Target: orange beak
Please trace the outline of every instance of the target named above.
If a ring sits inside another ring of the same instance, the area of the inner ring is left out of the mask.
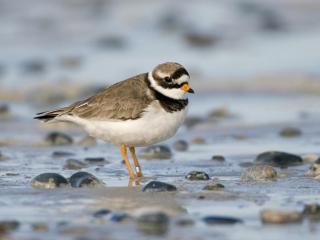
[[[190,93],[194,93],[194,90],[190,88],[188,83],[184,83],[181,88],[183,91]]]

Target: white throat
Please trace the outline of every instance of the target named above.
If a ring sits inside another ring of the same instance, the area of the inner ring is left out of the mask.
[[[155,79],[153,78],[152,73],[153,72],[149,72],[148,74],[148,78],[150,82],[152,88],[159,92],[160,93],[168,97],[175,99],[185,99],[185,91],[179,88],[171,88],[173,89],[165,88],[161,87],[163,86],[158,85]]]

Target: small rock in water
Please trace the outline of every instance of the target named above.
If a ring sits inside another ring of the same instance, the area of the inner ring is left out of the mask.
[[[311,154],[306,154],[302,156],[303,161],[308,163],[312,163],[316,161],[319,157],[317,154],[315,154],[309,153]]]
[[[0,223],[0,240],[1,238],[1,234],[6,234],[19,228],[20,224],[18,221],[11,221],[1,220]]]
[[[108,35],[100,38],[96,41],[96,46],[100,48],[101,49],[121,49],[125,47],[127,43],[126,43],[125,39],[121,36],[112,36]]]
[[[300,130],[296,128],[290,127],[289,127],[282,129],[279,133],[281,136],[286,137],[296,137],[301,135],[302,134],[301,130]]]
[[[305,176],[313,177],[317,177],[319,176],[320,178],[320,165],[319,163],[315,163],[310,167],[309,172],[308,170],[305,174]]]
[[[65,145],[69,145],[73,143],[73,141],[71,137],[63,133],[57,132],[53,132],[49,134],[48,135],[46,138],[46,142],[50,144],[51,145],[56,146]]]
[[[272,166],[266,165],[255,165],[257,166],[253,166],[249,167],[242,173],[241,178],[242,181],[261,181],[276,180],[277,176],[277,172],[276,171]]]
[[[212,156],[211,160],[212,158],[212,160],[221,162],[225,161],[225,158],[223,156],[219,155],[216,155]]]
[[[256,163],[261,164],[267,164],[276,167],[287,168],[285,167],[301,165],[303,161],[301,157],[300,156],[284,152],[274,151],[267,151],[269,152],[264,152],[260,154],[256,157]]]
[[[249,162],[245,161],[246,162],[240,162],[239,165],[241,167],[249,167],[254,166],[254,163],[253,162]]]
[[[185,178],[189,180],[208,180],[210,179],[208,174],[204,172],[200,171],[192,171],[188,173]]]
[[[219,41],[218,37],[211,34],[206,33],[192,32],[187,32],[184,37],[187,43],[191,46],[196,47],[200,47],[202,48],[206,47],[210,47],[217,43]]]
[[[210,225],[221,224],[231,224],[242,223],[243,221],[241,219],[233,217],[217,216],[207,216],[202,219],[205,223]]]
[[[44,73],[46,69],[46,64],[44,60],[40,59],[31,59],[21,64],[21,69],[22,67],[23,72],[27,73],[34,74]]]
[[[9,117],[10,113],[10,111],[9,106],[5,104],[1,104],[0,107],[0,119]]]
[[[110,220],[114,222],[121,222],[127,218],[130,217],[125,213],[112,213],[111,217],[110,215]]]
[[[195,144],[204,144],[205,143],[205,139],[202,137],[195,137],[192,139],[192,143]]]
[[[75,69],[80,67],[82,62],[82,58],[78,56],[65,56],[60,59],[60,62],[61,66],[62,66],[67,69]]]
[[[220,183],[212,182],[214,183],[210,183],[206,185],[203,189],[204,190],[210,190],[208,191],[215,190],[219,190],[224,189],[224,185]]]
[[[60,157],[64,157],[73,156],[74,154],[74,153],[62,151],[56,151],[52,153],[52,157],[58,158]]]
[[[173,146],[176,151],[187,151],[188,149],[188,143],[184,140],[179,140],[175,142]]]
[[[163,235],[168,231],[169,221],[170,220],[168,216],[164,213],[160,212],[155,212],[157,213],[147,213],[140,216],[137,220],[139,230],[144,233],[150,235]]]
[[[88,135],[85,137],[81,140],[80,139],[79,145],[88,146],[93,146],[97,144],[97,143],[96,139]]]
[[[0,161],[1,161],[5,159],[5,157],[0,151]]]
[[[49,228],[48,224],[44,223],[34,223],[33,225],[32,223],[32,228],[34,231],[41,232],[46,232],[50,229]]]
[[[173,185],[166,183],[158,181],[151,181],[143,188],[143,192],[165,192],[170,191],[168,192],[177,191],[177,188]]]
[[[106,216],[107,215],[111,213],[111,211],[107,209],[101,209],[93,213],[93,216],[97,218]]]
[[[66,161],[64,167],[66,169],[70,169],[75,170],[85,168],[87,165],[84,163],[78,160],[74,159],[69,159],[67,160]]]
[[[72,187],[78,188],[83,187],[98,187],[103,186],[103,183],[99,180],[93,175],[89,173],[85,172],[78,172],[74,174],[69,178],[69,181]]]
[[[320,205],[316,203],[312,203],[314,204],[307,204],[304,206],[303,215],[313,220],[320,220]]]
[[[44,173],[35,177],[31,182],[32,187],[37,188],[41,188],[50,189],[60,187],[64,187],[68,186],[68,181],[64,177],[59,174],[55,173]]]
[[[190,226],[195,224],[194,220],[186,218],[181,218],[183,219],[178,219],[176,223],[178,226],[182,226],[182,227],[186,226]]]
[[[88,157],[90,158],[85,158],[84,161],[91,164],[95,164],[106,163],[106,162],[105,158],[101,157]]]
[[[166,146],[162,145],[155,145],[146,148],[141,152],[139,154],[140,157],[144,159],[169,159],[173,156],[172,155],[170,148]]]
[[[302,213],[297,211],[289,211],[270,209],[265,209],[260,212],[260,217],[262,222],[264,223],[281,224],[290,223],[294,223],[301,222],[302,220]]]

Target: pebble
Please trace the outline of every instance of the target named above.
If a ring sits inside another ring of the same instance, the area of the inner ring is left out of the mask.
[[[34,223],[33,225],[32,223],[32,228],[34,231],[41,232],[46,232],[50,229],[49,228],[48,224],[44,223]]]
[[[17,230],[19,228],[20,224],[18,221],[14,221],[0,220],[0,240],[1,238],[1,234],[5,234],[11,231]]]
[[[106,216],[107,215],[111,213],[112,212],[108,209],[101,209],[93,213],[93,216],[97,218]]]
[[[182,227],[194,225],[195,224],[194,220],[186,218],[181,218],[183,219],[178,219],[176,222],[177,225]]]
[[[64,167],[65,169],[69,169],[76,170],[84,168],[87,166],[86,164],[78,160],[74,159],[69,159],[65,161]]]
[[[297,211],[288,211],[272,209],[264,209],[260,211],[260,217],[262,222],[264,223],[281,224],[290,223],[294,223],[301,222],[302,220],[302,213]]]
[[[63,157],[73,156],[74,154],[74,153],[62,151],[56,151],[52,153],[52,157],[58,158]]]
[[[210,112],[209,112],[208,116],[212,118],[219,119],[225,119],[232,118],[234,117],[234,113],[233,115],[226,107],[221,107],[216,109],[215,109]]]
[[[110,35],[99,38],[96,42],[96,46],[102,49],[121,49],[125,47],[126,46],[126,42],[124,38],[120,36],[108,36]]]
[[[42,173],[34,178],[31,182],[32,187],[37,188],[41,188],[50,189],[60,187],[64,187],[68,186],[68,182],[66,178],[65,178],[59,174],[55,173]]]
[[[145,186],[144,187],[142,191],[145,192],[170,192],[177,191],[177,190],[176,186],[166,183],[158,181],[151,181]]]
[[[169,223],[170,221],[169,216],[164,213],[160,212],[155,212],[157,213],[147,213],[142,215],[137,218],[138,229],[142,232],[149,235],[163,235],[168,231]]]
[[[261,181],[276,180],[277,178],[277,173],[275,169],[271,166],[267,165],[255,165],[257,166],[252,166],[247,168],[241,175],[241,181]]]
[[[96,164],[104,163],[108,162],[104,159],[106,158],[100,157],[88,157],[90,158],[85,158],[84,161],[90,164]]]
[[[193,144],[204,144],[205,143],[205,139],[202,137],[193,137],[195,138],[191,138],[193,139],[191,140]]]
[[[186,179],[191,180],[208,180],[210,179],[208,174],[202,171],[192,171],[188,173],[185,177]]]
[[[312,164],[310,168],[305,174],[305,176],[313,177],[317,177],[318,175],[320,178],[320,165],[319,163],[315,163],[313,164]]]
[[[80,67],[82,62],[82,58],[78,56],[66,56],[62,57],[59,61],[60,65],[65,68],[68,69],[75,69]]]
[[[87,172],[78,172],[74,174],[69,178],[69,181],[72,187],[76,188],[85,187],[99,187],[103,185],[103,183],[93,175]]]
[[[225,158],[223,156],[219,155],[216,155],[212,156],[211,160],[212,158],[212,160],[221,162],[225,161]]]
[[[225,186],[223,184],[219,183],[218,183],[212,182],[214,183],[210,183],[206,185],[203,189],[204,190],[210,190],[208,191],[215,190],[220,190],[225,188]]]
[[[21,64],[21,67],[24,73],[36,74],[43,73],[45,72],[46,68],[46,64],[44,60],[38,59],[31,59],[27,61],[26,61]]]
[[[184,38],[189,45],[193,47],[203,48],[210,47],[214,46],[219,40],[218,37],[211,34],[205,33],[193,32],[189,32],[185,34]]]
[[[6,104],[0,104],[0,117],[2,118],[6,118],[8,117],[10,113],[10,109],[8,105]]]
[[[187,151],[189,146],[188,147],[188,143],[184,140],[180,140],[176,141],[173,145],[173,148],[177,151]]]
[[[79,141],[79,145],[86,146],[93,146],[97,144],[97,143],[96,139],[88,135],[87,136],[83,138],[83,139]]]
[[[126,213],[112,213],[110,217],[110,220],[114,222],[122,222],[124,220],[129,217]]]
[[[297,137],[301,135],[302,133],[300,129],[295,128],[291,127],[288,127],[283,129],[279,132],[280,136],[285,137]]]
[[[316,220],[320,220],[320,205],[318,203],[315,203],[311,204],[306,204],[304,207],[303,211],[303,215],[311,219]]]
[[[5,159],[5,157],[0,151],[0,161],[1,161]]]
[[[48,144],[55,146],[65,145],[69,145],[73,143],[73,139],[71,137],[66,134],[58,132],[52,132],[47,135],[46,139],[45,139]]]
[[[172,153],[169,147],[162,145],[154,145],[143,149],[143,151],[139,153],[139,156],[143,159],[149,159],[147,160],[154,159],[169,159],[172,157]]]
[[[270,165],[274,167],[278,167],[285,168],[291,166],[295,166],[300,165],[304,162],[300,156],[284,152],[274,151],[267,151],[269,152],[264,152],[260,154],[256,157],[256,163],[261,164],[265,164]]]
[[[319,157],[317,154],[309,153],[311,154],[306,154],[302,156],[303,161],[309,163],[315,162]]]
[[[203,218],[202,219],[205,223],[209,225],[222,224],[232,224],[241,223],[244,221],[238,218],[233,217],[219,216],[207,216]]]

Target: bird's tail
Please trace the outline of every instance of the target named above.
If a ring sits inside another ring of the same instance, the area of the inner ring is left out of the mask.
[[[59,109],[51,111],[41,112],[37,114],[34,118],[35,119],[40,120],[44,122],[48,122],[53,120],[57,117],[62,115],[66,113],[66,108],[62,108],[60,109]]]

